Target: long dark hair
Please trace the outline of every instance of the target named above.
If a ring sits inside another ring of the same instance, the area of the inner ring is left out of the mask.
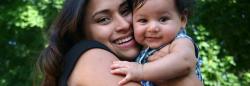
[[[84,38],[84,35],[82,30],[84,11],[88,2],[87,1],[89,0],[66,0],[60,14],[59,14],[57,18],[51,26],[50,29],[51,30],[49,42],[48,47],[44,49],[39,58],[37,63],[38,63],[39,68],[44,75],[44,78],[42,82],[42,86],[54,86],[58,85],[58,80],[64,63],[63,62],[63,57],[68,50],[76,43],[80,40]]]

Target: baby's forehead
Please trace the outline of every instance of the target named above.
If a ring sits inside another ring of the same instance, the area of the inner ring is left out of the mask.
[[[176,10],[175,1],[176,0],[144,0],[146,1],[140,4],[138,4],[138,5],[134,10],[134,12],[141,10],[152,11],[167,12],[165,11],[172,10]]]
[[[141,15],[139,16],[144,15],[158,15],[156,16],[160,15],[165,14],[163,15],[168,14],[166,15],[173,14],[178,14],[178,12],[174,3],[175,3],[174,0],[147,0],[140,8],[136,9],[133,11],[134,15],[138,15],[136,16]]]

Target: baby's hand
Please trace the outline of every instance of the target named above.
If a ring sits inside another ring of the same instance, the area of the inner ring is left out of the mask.
[[[143,79],[143,65],[141,64],[136,63],[136,62],[120,61],[114,61],[112,65],[111,66],[111,70],[112,68],[111,72],[112,74],[125,75],[127,76],[119,82],[119,85],[123,85],[130,81],[139,81]]]

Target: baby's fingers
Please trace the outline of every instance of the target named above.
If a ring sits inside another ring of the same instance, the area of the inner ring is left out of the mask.
[[[129,75],[125,75],[127,76],[118,83],[119,85],[123,85],[127,83],[131,80],[131,77]]]
[[[126,66],[123,61],[117,61],[113,62],[113,64],[111,66],[112,71],[113,70],[119,68],[125,68]]]
[[[127,68],[119,68],[117,69],[111,70],[111,72],[112,74],[125,75],[127,74]]]

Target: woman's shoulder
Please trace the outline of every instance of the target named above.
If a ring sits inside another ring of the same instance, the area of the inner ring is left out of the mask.
[[[62,84],[59,86],[66,84],[69,79],[69,78],[74,70],[75,70],[77,65],[82,63],[82,62],[86,63],[85,61],[89,62],[97,60],[98,58],[101,59],[104,57],[112,58],[111,57],[112,55],[112,57],[117,59],[106,46],[96,41],[88,40],[82,40],[73,46],[67,53],[64,57],[63,62],[64,60],[64,64],[62,72],[60,76],[60,80],[59,84]],[[98,56],[99,55],[101,56]],[[105,56],[106,55],[108,56]]]
[[[110,51],[106,49],[98,47],[92,47],[91,48],[87,50],[80,54],[80,55],[77,60],[74,64],[70,72],[69,74],[68,72],[68,76],[65,81],[64,79],[64,84],[68,84],[70,86],[117,86],[118,83],[123,77],[119,75],[112,75],[110,71],[111,71],[111,69],[110,67],[113,62],[114,61],[118,61],[119,59]],[[129,84],[125,86],[141,86],[137,83],[127,83]],[[101,44],[103,48],[104,47],[108,48],[107,47]],[[89,42],[87,42],[85,40],[84,44]],[[97,43],[98,45],[100,44],[98,43]]]
[[[95,48],[95,49],[88,50],[88,51],[81,55],[74,68],[68,80],[70,85],[80,85],[87,86],[92,85],[90,86],[106,85],[104,84],[111,86],[110,84],[114,84],[114,86],[118,84],[116,83],[111,83],[114,82],[118,82],[119,78],[119,76],[112,75],[110,72],[110,65],[115,61],[120,60],[111,53],[102,49]],[[92,82],[94,81],[99,81],[97,82]],[[109,85],[108,83],[109,81]],[[101,77],[103,78],[100,78]]]
[[[79,42],[72,47],[66,54],[64,58],[64,70],[69,71],[69,70],[73,70],[72,67],[73,69],[75,65],[80,57],[82,57],[82,55],[88,54],[92,54],[92,52],[93,52],[96,54],[99,54],[95,52],[98,52],[96,51],[95,50],[97,50],[101,51],[99,50],[105,51],[111,53],[113,52],[107,47],[103,44],[93,40],[83,40]],[[94,51],[93,50],[91,49],[94,49]]]
[[[78,61],[72,73],[69,78],[68,83],[71,86],[118,86],[118,82],[124,78],[124,77],[119,75],[115,75],[111,74],[111,64],[113,64],[113,61],[117,61],[119,60],[116,56],[109,52],[101,49],[91,49],[82,55]],[[140,84],[133,82],[131,82],[125,85],[123,86],[140,86]]]
[[[114,61],[118,61],[119,59],[113,54],[112,53],[102,49],[95,48],[90,50],[89,50],[83,54],[81,56],[77,62],[73,71],[69,78],[68,83],[71,86],[118,86],[118,82],[124,78],[124,77],[119,75],[115,75],[111,74],[111,67],[110,67],[113,63]],[[141,86],[137,83],[131,82],[124,86]]]

